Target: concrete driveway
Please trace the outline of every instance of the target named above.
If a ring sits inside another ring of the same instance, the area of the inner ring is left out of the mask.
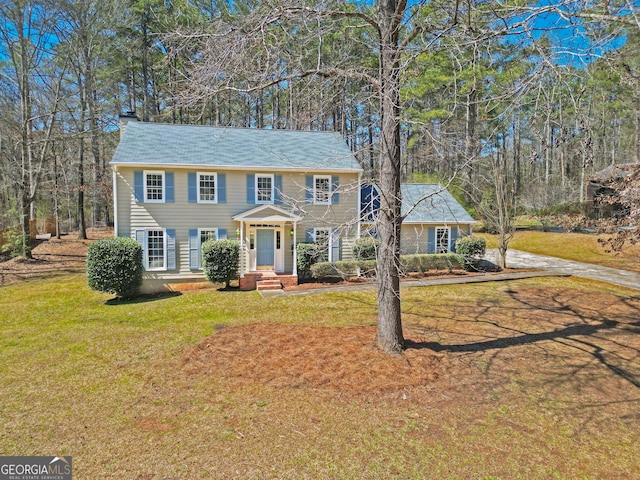
[[[512,249],[508,249],[506,262],[508,268],[531,268],[542,269],[553,273],[566,274],[602,281],[633,288],[640,290],[640,274],[634,272],[605,267],[547,256],[539,255]],[[485,258],[494,263],[498,264],[498,254],[497,249],[491,249],[487,251]]]

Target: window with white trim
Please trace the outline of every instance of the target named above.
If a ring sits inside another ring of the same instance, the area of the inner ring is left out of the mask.
[[[314,242],[319,245],[323,247],[322,256],[317,260],[320,262],[329,261],[330,234],[329,229],[323,228],[314,228]]]
[[[165,198],[164,188],[165,189],[165,171],[144,171],[144,202],[164,202]]]
[[[436,227],[436,244],[435,253],[448,253],[449,249],[450,229],[449,227]]]
[[[217,173],[198,173],[198,181],[197,185],[198,189],[198,203],[217,203]]]
[[[331,176],[327,176],[323,175],[322,176],[316,175],[314,178],[314,204],[330,204],[331,196]]]
[[[156,230],[150,229],[146,231],[146,240],[147,244],[146,253],[146,270],[164,270],[166,267],[166,239],[164,230]]]
[[[269,204],[273,203],[274,197],[273,187],[274,187],[274,174],[264,175],[256,174],[256,204]]]
[[[202,247],[207,241],[212,240],[218,240],[218,228],[198,228],[198,237],[199,243],[197,247],[199,254],[199,263],[198,268],[201,269],[203,268],[203,262],[202,253]]]
[[[198,234],[200,243],[199,248],[200,250],[204,243],[210,240],[217,240],[218,235],[217,234],[217,228],[214,228],[210,229],[198,229]]]

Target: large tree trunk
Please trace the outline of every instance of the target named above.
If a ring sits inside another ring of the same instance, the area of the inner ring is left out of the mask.
[[[377,345],[384,351],[390,353],[398,353],[404,348],[401,313],[399,271],[401,212],[400,185],[400,138],[399,107],[400,103],[399,86],[399,59],[398,30],[402,17],[405,2],[394,0],[380,0],[378,6],[380,33],[380,94],[381,116],[380,177],[381,200],[378,227],[380,242],[377,261],[378,290],[378,324]]]

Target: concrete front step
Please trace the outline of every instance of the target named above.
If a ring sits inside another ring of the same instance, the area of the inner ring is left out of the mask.
[[[261,280],[256,282],[256,286],[257,290],[279,290],[283,289],[281,281],[277,279],[267,279],[265,280]]]

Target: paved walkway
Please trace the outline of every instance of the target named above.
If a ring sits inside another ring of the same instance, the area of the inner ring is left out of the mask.
[[[551,273],[567,274],[607,282],[640,290],[640,274],[634,272],[606,267],[574,261],[566,260],[554,257],[539,255],[512,249],[508,249],[507,254],[507,267],[512,268],[532,268],[541,269]],[[485,258],[497,264],[497,250],[493,249],[488,251]]]
[[[577,276],[611,283],[640,290],[640,274],[634,272],[561,259],[554,257],[533,254],[517,250],[509,249],[507,253],[507,268],[535,268],[539,271],[507,273],[494,273],[469,276],[408,280],[401,282],[401,288],[411,287],[441,285],[475,283],[481,282],[513,280],[528,278],[550,276]],[[375,283],[364,283],[362,284],[346,285],[300,290],[287,290],[265,291],[260,293],[266,298],[288,296],[296,296],[325,293],[358,291],[377,288]],[[489,249],[485,258],[493,263],[498,263],[497,258],[498,253],[496,249]]]

